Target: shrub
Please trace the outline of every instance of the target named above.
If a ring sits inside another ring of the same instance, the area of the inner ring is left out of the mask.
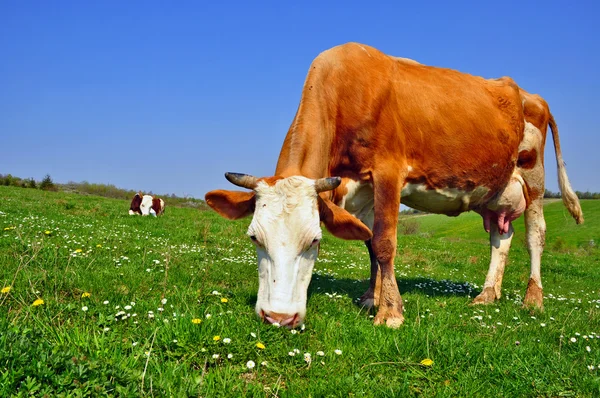
[[[419,222],[417,220],[410,218],[402,218],[399,220],[398,227],[398,232],[403,235],[413,235],[418,233],[420,226]]]
[[[50,175],[48,173],[44,178],[40,184],[40,189],[50,191],[56,191],[57,189]]]

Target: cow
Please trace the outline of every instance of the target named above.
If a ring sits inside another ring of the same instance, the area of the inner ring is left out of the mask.
[[[165,209],[165,204],[163,200],[159,198],[148,195],[144,195],[143,196],[141,192],[137,192],[134,196],[131,202],[129,213],[129,215],[141,215],[145,216],[150,215],[157,216],[163,214]]]
[[[259,278],[256,312],[264,321],[293,328],[302,323],[306,315],[307,292],[321,237],[320,221],[335,237],[364,241],[369,253],[371,273],[369,288],[361,298],[362,306],[378,308],[373,324],[397,327],[404,323],[403,304],[394,273],[394,260],[397,248],[397,223],[400,203],[419,210],[453,216],[469,211],[480,213],[490,240],[491,259],[482,292],[473,300],[474,304],[490,303],[501,297],[501,283],[513,234],[512,221],[524,214],[531,271],[523,306],[543,309],[543,294],[540,270],[546,227],[543,214],[544,174],[543,158],[547,127],[551,127],[563,202],[578,224],[584,221],[579,202],[569,183],[561,153],[557,126],[544,98],[524,91],[511,78],[486,79],[449,69],[427,66],[411,60],[389,56],[371,47],[356,43],[348,43],[322,52],[311,64],[303,88],[299,107],[285,138],[273,176],[258,178],[247,174],[225,173],[227,181],[251,191],[214,190],[205,194],[206,203],[223,216],[231,220],[253,215],[247,234],[256,246]]]

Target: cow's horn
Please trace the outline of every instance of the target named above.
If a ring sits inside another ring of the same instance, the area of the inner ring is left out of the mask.
[[[256,177],[246,174],[226,172],[224,177],[233,184],[237,186],[243,187],[248,189],[252,189],[256,188],[258,179]]]
[[[315,189],[317,193],[333,190],[339,186],[341,182],[341,177],[326,177],[328,178],[323,178],[315,180]]]

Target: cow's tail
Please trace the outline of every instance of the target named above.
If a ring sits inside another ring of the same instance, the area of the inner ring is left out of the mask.
[[[562,195],[562,199],[565,206],[575,220],[577,224],[583,223],[584,219],[579,200],[571,186],[567,176],[565,164],[563,160],[560,145],[558,130],[557,125],[551,113],[550,115],[549,124],[552,131],[552,134],[554,145],[557,164],[557,170],[559,186]]]

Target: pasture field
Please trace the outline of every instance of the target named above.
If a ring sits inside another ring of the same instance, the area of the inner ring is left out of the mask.
[[[545,312],[523,309],[521,304],[529,274],[529,261],[524,242],[522,218],[515,223],[516,232],[504,281],[502,300],[490,306],[469,306],[483,284],[489,260],[489,245],[479,216],[471,213],[455,218],[431,215],[401,219],[400,230],[413,233],[400,236],[396,265],[397,278],[405,303],[405,324],[398,330],[372,326],[372,314],[358,307],[355,300],[368,288],[368,255],[363,243],[342,241],[325,233],[309,291],[308,313],[304,330],[294,331],[263,324],[256,317],[253,309],[258,282],[254,246],[244,234],[250,219],[233,222],[222,219],[212,212],[170,207],[162,218],[128,216],[128,201],[0,186],[0,360],[0,396],[93,396],[216,397],[220,396],[303,397],[491,396],[512,397],[600,397],[600,201],[582,201],[586,223],[577,227],[559,201],[545,206],[548,231],[542,269],[545,299]]]

